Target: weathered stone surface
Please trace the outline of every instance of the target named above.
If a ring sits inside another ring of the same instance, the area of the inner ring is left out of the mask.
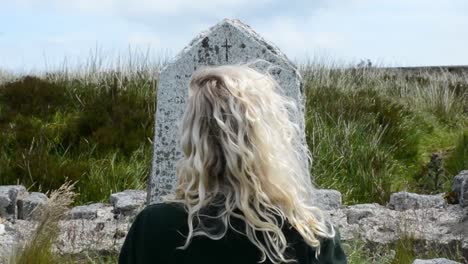
[[[6,217],[7,213],[7,212],[11,213],[11,206],[13,197],[13,194],[5,189],[0,187],[0,217]]]
[[[33,218],[34,218],[34,214],[35,210],[42,206],[46,205],[48,201],[48,197],[45,194],[37,192],[33,192],[31,193],[26,195],[22,198],[17,200],[18,212],[18,219],[29,220]]]
[[[17,218],[17,199],[27,193],[26,188],[20,185],[7,185],[3,186],[0,186],[0,217],[8,219],[13,220]]]
[[[463,206],[468,206],[468,170],[463,170],[456,176],[455,176],[452,187],[452,191],[456,193],[459,199],[459,203]]]
[[[16,220],[14,223],[7,221],[4,224],[4,233],[0,235],[0,263],[9,263],[5,261],[11,255],[13,251],[18,245],[18,243],[23,243],[28,240],[26,239],[30,233],[34,224],[33,222],[29,221],[20,220]]]
[[[438,208],[446,206],[446,202],[444,198],[444,194],[430,195],[423,195],[414,193],[402,192],[398,192],[391,195],[388,207],[392,209],[400,211],[404,210],[413,209],[431,208],[433,207]]]
[[[315,193],[313,194],[313,198],[319,208],[326,210],[335,209],[340,208],[342,204],[342,199],[341,194],[339,191],[330,189],[317,189]]]
[[[127,219],[117,220],[113,220],[97,218],[93,220],[85,219],[62,221],[60,224],[62,231],[55,245],[57,252],[64,254],[77,254],[85,252],[119,252],[123,243],[130,225]]]
[[[386,245],[394,243],[400,239],[404,234],[413,236],[418,245],[415,251],[427,253],[435,248],[449,252],[461,251],[463,256],[468,259],[468,208],[463,208],[459,205],[449,205],[443,208],[425,208],[412,210],[400,211],[393,210],[377,204],[361,204],[346,207],[338,210],[332,210],[328,211],[332,221],[339,229],[343,240],[347,241],[352,240],[362,240],[368,243],[373,244]]]
[[[428,260],[417,259],[412,263],[414,264],[461,264],[461,263],[454,261],[443,258],[439,258],[435,259],[426,259]]]
[[[145,205],[147,197],[147,193],[145,191],[137,190],[128,190],[118,193],[112,194],[110,198],[110,202],[114,207],[113,213],[117,214],[121,214],[126,216],[135,214]]]
[[[468,170],[464,170],[454,177],[454,178],[452,186],[452,191],[457,193],[461,191],[461,187],[463,182],[468,176]]]
[[[90,220],[98,218],[112,218],[113,214],[112,211],[113,207],[111,206],[100,203],[95,203],[89,205],[77,206],[71,209],[68,214],[68,218],[71,219],[86,219]]]
[[[414,247],[417,253],[427,253],[435,248],[439,251],[454,252],[459,251],[468,260],[468,208],[464,208],[459,205],[449,205],[443,208],[429,208],[401,211],[392,210],[377,204],[360,204],[326,211],[332,222],[339,228],[343,242],[361,240],[370,245],[388,245],[397,242],[404,234],[413,236],[418,246]],[[58,240],[54,245],[55,250],[63,254],[78,254],[91,251],[112,252],[119,252],[130,224],[132,217],[115,218],[108,214],[104,215],[99,215],[94,219],[77,219],[60,221],[61,232]],[[27,242],[36,225],[34,221],[18,220],[14,222],[4,222],[5,232],[0,235],[0,256],[7,256],[17,244]]]
[[[176,184],[175,171],[175,162],[183,156],[178,143],[178,137],[177,128],[179,121],[183,114],[188,96],[188,84],[192,74],[197,68],[206,65],[232,64],[252,61],[256,59],[265,60],[252,66],[264,72],[270,63],[276,67],[269,69],[271,74],[281,86],[285,95],[294,99],[298,105],[300,113],[296,116],[289,117],[304,131],[304,98],[302,94],[301,78],[297,69],[277,47],[265,40],[249,27],[238,20],[226,19],[199,35],[169,64],[161,71],[157,96],[158,100],[156,113],[154,147],[152,173],[148,183],[148,203],[160,202],[160,196],[171,192]],[[301,140],[305,143],[305,131]]]
[[[115,253],[119,251],[124,241],[125,237],[130,225],[128,218],[118,220],[99,217],[93,220],[87,219],[77,219],[60,221],[60,227],[61,231],[57,240],[54,244],[53,250],[60,254],[83,254],[89,252],[111,252]],[[32,234],[36,227],[37,222],[33,221],[18,220],[14,223],[8,222],[5,223],[5,233],[0,236],[0,263],[9,256],[18,245],[22,245],[28,242]]]
[[[368,217],[375,216],[375,214],[381,206],[378,204],[358,204],[360,205],[356,205],[348,207],[348,210],[345,211],[346,215],[346,219],[348,224],[358,224],[363,219]]]

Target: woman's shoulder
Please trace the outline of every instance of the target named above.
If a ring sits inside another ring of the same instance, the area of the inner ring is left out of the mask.
[[[169,230],[165,228],[177,228],[181,225],[183,225],[186,221],[187,214],[183,205],[176,203],[159,203],[146,206],[136,217],[135,222],[141,225],[156,227],[160,227],[164,230]]]
[[[186,213],[185,209],[183,204],[179,203],[171,202],[162,202],[164,203],[159,203],[151,204],[145,207],[140,213],[147,215],[159,215],[163,214],[168,215],[178,214],[182,214]]]
[[[151,218],[163,220],[167,220],[172,218],[174,217],[178,217],[188,214],[185,210],[184,205],[179,203],[169,203],[165,202],[167,203],[161,203],[151,204],[145,207],[139,214],[140,217]]]
[[[166,257],[160,252],[171,252],[175,247],[183,245],[184,238],[178,231],[186,232],[186,215],[184,207],[178,204],[159,203],[147,206],[136,216],[127,235],[119,257],[119,263],[169,263],[161,260]]]

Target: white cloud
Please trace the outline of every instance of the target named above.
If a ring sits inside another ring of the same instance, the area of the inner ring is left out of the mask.
[[[322,55],[348,60],[357,60],[366,58],[386,64],[423,65],[468,64],[468,55],[464,50],[463,46],[468,46],[468,1],[453,0],[437,1],[416,0],[412,1],[400,0],[332,0],[302,16],[283,16],[270,18],[268,22],[259,19],[254,28],[268,39],[278,45],[289,57],[301,60],[311,56]]]
[[[293,1],[267,0],[11,0],[8,5],[18,7],[10,12],[27,10],[41,15],[45,18],[58,16],[51,22],[46,19],[27,22],[40,25],[34,37],[27,32],[23,33],[31,44],[29,54],[40,48],[46,51],[58,54],[67,53],[78,54],[78,50],[88,50],[94,47],[97,42],[103,45],[103,49],[124,49],[129,45],[135,47],[168,50],[175,54],[181,49],[199,32],[205,30],[224,17],[239,17],[267,39],[273,42],[292,59],[302,59],[324,53],[337,58],[347,60],[368,58],[374,61],[382,59],[388,62],[412,65],[445,64],[468,64],[468,54],[464,51],[468,45],[468,0],[313,0]],[[56,26],[57,17],[64,18],[64,24]],[[12,51],[15,45],[18,40],[11,39]],[[14,31],[14,25],[8,29],[7,35]],[[22,53],[19,49],[12,57]],[[0,53],[10,55],[0,49]]]

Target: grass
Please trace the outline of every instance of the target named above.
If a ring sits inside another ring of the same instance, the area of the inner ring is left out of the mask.
[[[38,220],[34,231],[27,243],[19,248],[15,254],[13,254],[9,262],[13,264],[31,264],[62,263],[57,255],[52,251],[53,244],[59,235],[60,234],[59,221],[63,218],[66,213],[68,208],[73,201],[75,194],[72,192],[73,184],[65,183],[61,187],[50,194],[49,200],[49,204],[40,208],[36,208],[35,214]]]
[[[59,221],[64,218],[70,206],[77,195],[73,190],[75,185],[67,181],[56,190],[50,192],[48,204],[44,206],[35,209],[34,214],[35,220],[37,220],[35,228],[27,242],[18,246],[11,256],[0,256],[0,263],[21,264],[48,264],[69,263],[98,264],[117,263],[118,257],[117,253],[105,255],[91,254],[84,252],[78,256],[64,255],[57,254],[53,249],[53,245],[59,236],[60,232]]]
[[[468,168],[468,130],[464,130],[463,132],[459,134],[455,140],[456,144],[452,146],[447,155],[445,163],[445,167],[449,173],[449,174],[453,175],[462,170]]]
[[[350,264],[412,264],[417,259],[425,259],[444,258],[462,263],[466,262],[462,252],[462,243],[453,241],[446,245],[442,246],[429,243],[423,239],[418,239],[418,234],[421,234],[421,231],[409,228],[407,220],[404,216],[398,222],[397,239],[391,242],[384,244],[366,241],[365,239],[357,239],[343,242],[343,248]]]
[[[94,255],[66,256],[61,256],[60,259],[60,263],[71,264],[75,263],[86,264],[109,264],[118,263],[118,254],[116,253],[117,254],[101,256],[103,255]]]
[[[468,116],[465,108],[468,94],[468,75],[456,75],[447,72],[408,74],[387,69],[369,68],[330,68],[325,65],[309,64],[302,67],[305,82],[306,98],[306,127],[307,139],[314,158],[312,170],[316,183],[320,186],[341,190],[346,204],[377,202],[384,205],[392,192],[406,190],[422,193],[434,193],[447,191],[454,175],[466,167],[466,134],[468,130]],[[436,180],[433,172],[434,168],[430,158],[435,153],[442,157]]]
[[[387,247],[380,246],[373,250],[369,250],[366,244],[362,241],[358,240],[358,241],[343,242],[343,247],[349,264],[391,264],[394,258],[395,252]]]
[[[466,104],[468,89],[468,76],[443,72],[402,73],[393,70],[309,62],[300,66],[304,81],[306,100],[306,134],[308,143],[314,157],[312,172],[315,182],[323,188],[333,188],[342,192],[345,204],[371,202],[386,203],[391,192],[405,190],[423,193],[434,193],[448,190],[453,176],[466,167],[468,119]],[[95,53],[84,65],[71,68],[65,64],[56,70],[31,76],[17,76],[0,71],[0,184],[22,184],[35,191],[55,190],[66,181],[77,181],[76,190],[80,194],[75,203],[80,204],[107,200],[111,193],[129,189],[143,189],[150,170],[158,73],[164,63],[162,59],[149,62],[147,54],[134,54],[113,64],[108,63]],[[432,154],[436,152],[442,162],[431,163]]]
[[[0,185],[17,183],[25,185],[31,190],[42,191],[56,189],[66,181],[77,181],[76,188],[81,195],[76,201],[77,204],[107,200],[111,193],[127,189],[143,189],[149,172],[152,149],[157,77],[156,71],[146,66],[139,66],[129,71],[125,66],[108,71],[95,71],[95,66],[88,71],[74,72],[64,71],[46,74],[39,77],[27,76],[4,82],[0,86]],[[140,67],[146,67],[144,72]]]
[[[426,249],[426,253],[421,253],[417,254],[414,252],[414,248],[420,246],[416,240],[410,236],[404,236],[390,245],[366,245],[362,240],[343,242],[343,246],[349,264],[412,264],[415,259],[422,259],[445,258],[463,263],[464,259],[462,255],[461,251],[451,252],[446,250],[442,250],[435,247],[430,247]]]

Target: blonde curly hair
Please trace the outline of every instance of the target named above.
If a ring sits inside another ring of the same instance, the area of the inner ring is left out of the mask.
[[[309,165],[312,160],[307,145],[301,141],[301,132],[299,126],[290,120],[288,114],[298,114],[298,108],[294,100],[281,95],[278,91],[282,87],[267,73],[262,73],[245,64],[204,67],[193,73],[189,86],[189,96],[186,108],[179,127],[180,141],[183,157],[176,164],[176,172],[178,179],[175,193],[162,197],[164,202],[175,202],[182,203],[187,211],[189,232],[185,244],[181,249],[187,248],[194,236],[204,235],[213,239],[220,239],[225,235],[229,226],[247,237],[262,253],[261,263],[267,259],[274,263],[295,261],[285,257],[285,251],[288,245],[281,228],[286,220],[298,231],[308,245],[316,249],[316,258],[320,251],[319,237],[332,237],[336,234],[332,225],[325,219],[321,210],[313,204],[312,195],[315,189],[310,178]],[[217,215],[204,219],[203,209],[217,203],[221,208]],[[243,220],[246,224],[243,232],[235,229],[230,222],[234,218]],[[222,230],[213,229],[208,222],[215,218],[223,224]]]

